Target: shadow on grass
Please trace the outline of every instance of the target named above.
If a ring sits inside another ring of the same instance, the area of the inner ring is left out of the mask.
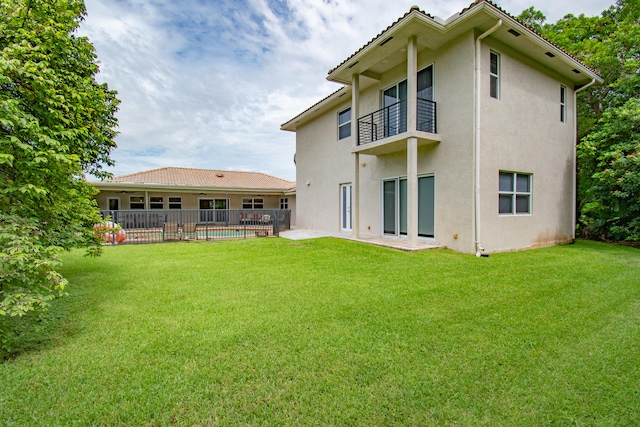
[[[5,332],[3,340],[0,344],[0,364],[26,354],[57,346],[62,341],[81,332],[82,328],[77,321],[78,315],[85,311],[93,309],[99,300],[91,297],[84,281],[77,280],[67,285],[67,295],[52,301],[47,311],[35,313],[31,312],[22,317],[11,317],[0,319],[0,326]],[[116,267],[105,257],[97,257],[92,264],[92,274],[102,274],[106,276]],[[63,267],[65,276],[78,276],[78,270],[81,262],[87,262],[84,251],[76,250],[77,255],[69,264]],[[73,268],[76,263],[78,268]]]

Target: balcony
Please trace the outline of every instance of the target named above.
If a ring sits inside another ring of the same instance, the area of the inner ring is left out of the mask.
[[[403,100],[362,117],[358,119],[358,135],[356,152],[375,155],[386,154],[406,149],[405,140],[410,137],[418,137],[419,145],[423,145],[440,141],[440,137],[437,133],[436,118],[436,102],[417,97],[417,117],[415,130],[407,129],[407,101]]]

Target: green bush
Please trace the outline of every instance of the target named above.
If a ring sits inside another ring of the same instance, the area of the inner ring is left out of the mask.
[[[14,329],[7,326],[7,317],[21,317],[31,312],[42,313],[47,307],[50,301],[64,294],[64,289],[67,282],[56,270],[60,263],[57,255],[62,249],[55,246],[47,245],[42,243],[43,234],[42,229],[35,220],[23,219],[13,215],[0,214],[0,348],[9,349]]]

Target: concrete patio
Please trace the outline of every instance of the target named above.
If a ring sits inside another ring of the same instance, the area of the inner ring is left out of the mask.
[[[425,242],[418,242],[417,248],[410,248],[406,239],[387,237],[369,237],[353,238],[350,232],[328,232],[319,230],[303,229],[290,229],[292,230],[281,231],[279,236],[291,240],[302,240],[326,237],[331,237],[338,238],[366,243],[400,250],[412,252],[434,249],[442,249],[446,246]]]

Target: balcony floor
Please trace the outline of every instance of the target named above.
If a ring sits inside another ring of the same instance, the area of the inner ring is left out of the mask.
[[[414,136],[418,142],[418,147],[425,145],[436,144],[440,142],[442,138],[440,134],[417,131],[409,131],[400,134],[356,146],[351,152],[356,153],[374,155],[383,155],[406,150],[407,146],[407,139]]]

